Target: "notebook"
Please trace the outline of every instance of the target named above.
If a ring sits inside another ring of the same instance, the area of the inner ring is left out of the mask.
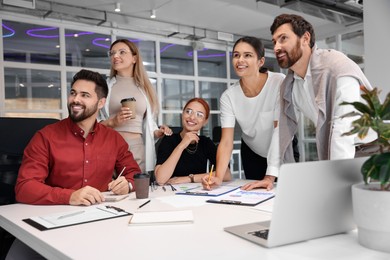
[[[360,171],[361,166],[368,157],[362,157],[353,159],[326,161],[306,162],[289,164],[285,164],[281,166],[277,184],[277,189],[273,207],[272,216],[271,221],[244,224],[235,226],[225,227],[224,230],[228,232],[255,243],[267,247],[273,247],[302,241],[336,234],[350,231],[356,227],[353,218],[351,192],[351,184],[362,182],[362,177]]]
[[[178,210],[176,211],[157,211],[141,212],[137,212],[132,215],[129,221],[129,225],[152,225],[175,224],[182,224],[193,223],[193,214],[192,210]]]

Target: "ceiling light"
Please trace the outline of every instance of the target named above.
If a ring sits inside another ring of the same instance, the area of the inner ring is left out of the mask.
[[[119,1],[118,3],[116,3],[114,11],[116,12],[120,12],[121,10]]]
[[[156,17],[156,10],[154,9],[150,11],[152,12],[151,13],[150,18],[155,19]]]

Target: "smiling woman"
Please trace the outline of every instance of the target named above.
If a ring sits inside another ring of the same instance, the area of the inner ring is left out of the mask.
[[[208,175],[207,162],[210,166],[216,164],[216,146],[209,137],[197,135],[204,125],[206,125],[210,114],[210,109],[208,104],[203,98],[193,98],[185,104],[182,114],[182,132],[164,137],[157,151],[157,161],[155,169],[156,181],[160,184],[175,184],[193,182],[200,182],[203,177]],[[231,178],[229,167],[226,176],[226,181]]]

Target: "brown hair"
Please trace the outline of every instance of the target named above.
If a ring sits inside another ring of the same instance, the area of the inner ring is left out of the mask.
[[[210,108],[207,102],[207,101],[202,98],[200,98],[196,97],[198,98],[193,98],[187,101],[186,105],[184,106],[183,111],[186,109],[189,104],[193,102],[197,102],[201,104],[204,108],[206,112],[205,117],[206,121],[209,117],[210,113]]]
[[[311,37],[310,40],[310,45],[311,49],[314,46],[315,42],[315,35],[314,30],[311,24],[302,17],[298,15],[290,14],[281,14],[275,18],[273,23],[270,28],[271,34],[273,35],[276,30],[282,25],[287,23],[291,25],[293,31],[299,38],[302,37],[305,32],[309,32]]]
[[[136,56],[136,62],[133,67],[133,75],[136,85],[143,89],[151,105],[152,111],[154,115],[158,115],[159,107],[157,96],[151,83],[149,79],[145,68],[143,64],[142,58],[140,52],[138,48],[134,43],[127,39],[118,39],[111,44],[110,51],[114,45],[118,43],[122,43],[126,44],[129,48],[133,56]],[[116,76],[117,72],[111,65],[110,78]]]

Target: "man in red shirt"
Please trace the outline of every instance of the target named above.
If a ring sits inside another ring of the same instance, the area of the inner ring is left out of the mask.
[[[107,83],[99,73],[81,69],[73,78],[68,103],[69,117],[46,127],[36,133],[25,150],[15,189],[17,202],[35,204],[53,204],[90,205],[102,202],[104,198],[100,192],[110,190],[116,194],[125,194],[131,192],[134,184],[133,174],[139,173],[140,169],[123,138],[114,130],[98,123],[96,119],[99,109],[104,106],[108,92]],[[114,170],[118,173],[125,169],[122,174],[117,180],[112,180]]]

